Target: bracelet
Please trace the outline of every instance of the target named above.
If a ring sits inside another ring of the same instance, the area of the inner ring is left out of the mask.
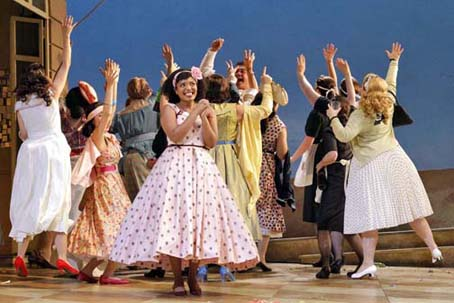
[[[390,63],[392,61],[396,61],[396,59],[394,58],[389,59]]]

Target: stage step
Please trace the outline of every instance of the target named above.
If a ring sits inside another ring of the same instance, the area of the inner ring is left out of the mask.
[[[270,241],[270,243],[267,255],[267,261],[272,262],[300,262],[300,256],[313,255],[318,255],[319,253],[318,245],[316,237],[300,237],[298,238],[290,238],[274,239]],[[420,248],[424,248],[425,246],[424,242],[411,230],[409,231],[399,231],[381,232],[379,238],[379,242],[377,247],[377,251],[386,250]],[[440,228],[438,229],[433,229],[433,232],[436,243],[440,246],[454,246],[454,228]],[[344,250],[346,253],[351,252],[350,246],[344,240]],[[400,262],[396,259],[396,263]]]
[[[375,261],[382,263],[388,266],[402,266],[425,267],[454,267],[454,246],[440,246],[444,259],[442,263],[433,264],[431,260],[431,254],[428,248],[424,247],[412,248],[376,250]],[[299,256],[299,261],[304,264],[311,264],[318,261],[320,258],[320,254],[311,254],[309,255],[303,255]],[[346,252],[344,255],[345,264],[356,265],[358,262],[355,253],[351,252]]]

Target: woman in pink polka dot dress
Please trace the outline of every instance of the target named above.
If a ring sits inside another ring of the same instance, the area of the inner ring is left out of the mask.
[[[173,72],[163,85],[163,94],[169,98],[170,103],[163,106],[161,120],[163,128],[168,138],[168,147],[159,158],[133,203],[121,227],[110,256],[113,261],[141,266],[171,268],[175,276],[173,290],[175,295],[187,295],[180,270],[189,265],[188,283],[191,295],[201,295],[201,290],[197,282],[196,275],[198,266],[209,263],[221,264],[233,270],[254,267],[259,260],[258,253],[253,239],[239,210],[207,149],[215,146],[217,139],[217,130],[216,117],[207,100],[201,98],[203,94],[203,85],[199,69],[194,67],[190,70],[183,69]]]

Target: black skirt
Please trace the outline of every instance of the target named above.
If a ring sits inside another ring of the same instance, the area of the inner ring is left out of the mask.
[[[346,167],[338,163],[334,163],[328,167],[327,188],[323,191],[317,219],[318,229],[321,230],[337,231],[343,233],[345,202],[345,196],[344,183],[346,171]]]

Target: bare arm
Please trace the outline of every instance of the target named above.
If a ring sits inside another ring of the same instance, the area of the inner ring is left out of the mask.
[[[334,79],[336,94],[339,94],[338,87],[337,76],[334,64],[334,60],[335,54],[336,54],[338,49],[336,48],[334,44],[330,43],[324,48],[323,49],[323,55],[325,59],[327,65],[328,73],[329,76]]]
[[[325,167],[330,165],[336,162],[338,155],[337,151],[331,151],[326,154],[325,155],[319,163],[317,163],[316,167],[316,171],[318,172]]]
[[[169,105],[169,101],[168,97],[163,94],[161,94],[159,102],[159,109],[162,114],[164,108],[165,108],[168,103]]]
[[[311,105],[314,105],[317,99],[320,98],[320,94],[317,93],[313,88],[305,76],[306,65],[306,61],[305,56],[301,54],[297,59],[297,75],[298,83],[303,93],[306,97]]]
[[[282,128],[282,129],[278,136],[277,141],[277,145],[276,149],[277,155],[279,159],[283,160],[284,158],[288,152],[287,135],[287,130],[286,128]]]
[[[338,58],[336,61],[337,66],[344,76],[347,89],[347,100],[351,106],[358,107],[360,103],[356,101],[356,95],[350,70],[348,62],[344,59]]]
[[[252,52],[252,50],[245,50],[244,53],[244,63],[246,70],[248,78],[249,86],[254,89],[259,89],[258,83],[256,78],[255,75],[253,67],[255,59],[255,53]]]
[[[62,63],[60,69],[58,70],[52,85],[53,94],[55,99],[59,99],[60,96],[65,86],[67,79],[71,63],[71,44],[70,37],[74,26],[73,21],[73,16],[69,16],[65,18],[62,26],[63,38],[63,44]]]
[[[116,93],[114,90],[116,88],[116,84],[120,72],[119,65],[109,58],[106,62],[104,73],[106,80],[106,90],[105,97],[103,105],[103,110],[100,122],[93,132],[92,137],[93,141],[99,150],[102,152],[106,147],[104,139],[105,130],[107,129],[112,118],[114,112],[113,110],[114,106],[112,105],[113,97]]]
[[[28,134],[24,123],[20,113],[18,110],[16,114],[17,115],[17,119],[19,127],[19,138],[23,141],[24,141],[28,138]]]
[[[296,161],[311,147],[314,142],[315,138],[313,137],[305,136],[303,140],[303,141],[298,148],[291,157],[291,161],[292,163]]]
[[[202,133],[205,146],[210,149],[216,146],[218,137],[218,133],[216,115],[214,111],[211,107],[209,107],[201,114],[202,124]]]
[[[162,48],[162,55],[165,61],[165,65],[167,69],[167,75],[169,75],[174,71],[175,65],[174,61],[174,57],[172,49],[168,44],[164,44]]]
[[[208,100],[201,100],[192,111],[187,118],[183,123],[179,125],[177,124],[176,115],[175,111],[171,108],[169,104],[164,107],[161,113],[161,124],[167,136],[174,142],[181,142],[193,126],[196,120],[198,115],[204,111],[209,104]]]

